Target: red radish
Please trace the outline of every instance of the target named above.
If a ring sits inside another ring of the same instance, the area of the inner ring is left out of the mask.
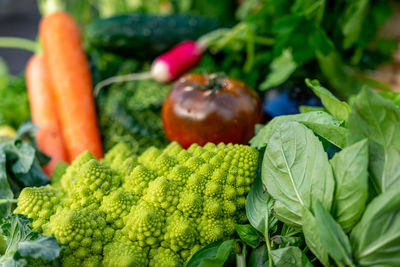
[[[38,54],[32,56],[27,65],[26,72],[26,80],[33,123],[39,126],[39,129],[36,134],[36,139],[39,149],[51,157],[51,161],[43,168],[47,175],[51,176],[56,165],[59,161],[63,161],[67,162],[67,153],[63,138],[58,116],[56,111],[56,106],[52,83],[46,62],[43,55]]]
[[[101,88],[110,84],[117,82],[121,82],[151,78],[159,82],[165,83],[176,79],[199,63],[206,46],[201,43],[203,42],[186,41],[177,45],[170,50],[155,59],[152,64],[150,72],[136,73],[111,77],[98,83],[95,88],[95,95],[97,95]]]
[[[160,82],[169,82],[176,79],[184,73],[189,70],[200,62],[205,47],[196,42],[192,41],[185,41],[172,48],[171,50],[156,58],[153,62],[151,69],[151,77],[156,80]]]

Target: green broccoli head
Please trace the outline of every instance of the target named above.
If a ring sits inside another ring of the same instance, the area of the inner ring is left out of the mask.
[[[27,215],[32,218],[34,227],[45,234],[53,234],[61,245],[65,246],[61,261],[63,266],[183,266],[194,253],[202,247],[214,241],[231,238],[235,231],[235,224],[244,222],[247,218],[244,210],[245,198],[257,174],[258,153],[255,149],[242,145],[208,144],[203,147],[194,144],[187,151],[175,143],[171,143],[164,149],[150,148],[138,157],[131,154],[125,145],[116,146],[100,163],[88,152],[82,153],[68,168],[61,180],[61,187],[46,186],[37,188],[25,188],[21,193],[16,211]]]

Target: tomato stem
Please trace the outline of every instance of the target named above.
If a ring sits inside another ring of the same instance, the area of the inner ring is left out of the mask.
[[[226,78],[227,77],[225,73],[221,72],[217,73],[215,73],[207,75],[207,84],[203,85],[197,85],[196,87],[200,89],[209,90],[211,90],[211,94],[213,94],[221,88],[224,87],[224,81]]]

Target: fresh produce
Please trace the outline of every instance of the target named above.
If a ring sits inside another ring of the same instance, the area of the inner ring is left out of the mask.
[[[36,141],[39,149],[51,157],[50,163],[43,167],[47,175],[51,175],[56,165],[60,161],[68,162],[67,153],[57,112],[55,112],[56,108],[56,104],[49,70],[43,55],[38,54],[31,57],[31,58],[26,67],[26,79],[32,117],[32,122],[39,127],[38,131],[36,133]]]
[[[4,267],[11,266],[16,266],[20,267],[27,266],[48,266],[49,262],[55,259],[59,256],[61,249],[58,244],[56,239],[53,237],[40,235],[40,234],[32,230],[30,226],[32,219],[28,219],[25,215],[17,214],[11,214],[6,217],[0,219],[0,227],[2,236],[4,239],[5,245],[4,250],[0,251],[0,266]]]
[[[217,261],[222,265],[226,260],[226,255],[235,249],[235,244],[240,246],[242,250],[236,259],[253,264],[273,266],[287,266],[288,261],[294,266],[394,266],[400,265],[399,210],[400,196],[399,191],[400,171],[398,165],[400,144],[395,137],[400,128],[400,109],[392,102],[383,98],[369,89],[363,89],[356,97],[351,107],[345,102],[340,101],[316,81],[305,80],[307,84],[321,100],[324,106],[324,111],[313,111],[295,115],[275,117],[272,121],[260,129],[257,134],[251,141],[252,146],[264,151],[261,166],[261,174],[252,186],[246,200],[246,213],[251,225],[243,225],[236,228],[240,238],[217,243],[196,253],[187,266],[197,266],[210,260]]]
[[[49,183],[49,179],[40,167],[48,163],[49,158],[36,148],[34,140],[32,137],[35,127],[31,124],[23,124],[19,129],[15,138],[0,136],[0,219],[6,216],[11,212],[12,204],[17,200],[13,198],[18,196],[20,192],[24,187],[39,186],[45,185]]]
[[[33,229],[45,234],[53,234],[61,245],[66,247],[61,259],[63,266],[97,266],[102,263],[106,266],[113,266],[117,261],[120,266],[181,266],[200,248],[212,242],[231,237],[235,231],[235,223],[247,221],[244,211],[245,197],[257,174],[258,162],[258,151],[248,146],[243,145],[221,144],[217,145],[209,143],[202,147],[193,144],[187,151],[174,142],[163,150],[151,147],[138,157],[131,156],[131,151],[121,143],[108,152],[102,162],[97,161],[93,155],[88,151],[81,154],[66,171],[58,184],[35,188],[26,188],[21,192],[15,212],[24,214],[33,219]]]
[[[201,44],[193,41],[185,41],[173,47],[172,49],[158,57],[154,60],[151,69],[151,74],[153,78],[157,81],[162,82],[169,82],[174,80],[199,63],[204,49]]]
[[[86,35],[89,45],[95,48],[113,52],[113,53],[125,55],[144,60],[152,60],[156,57],[166,52],[174,46],[186,40],[195,40],[201,36],[217,28],[219,24],[217,20],[210,18],[189,15],[179,14],[160,16],[162,15],[138,14],[132,14],[128,15],[124,15],[107,18],[95,21],[88,25]]]
[[[159,82],[165,83],[170,82],[181,76],[183,74],[199,63],[205,48],[201,43],[192,41],[185,41],[175,46],[170,50],[155,59],[152,64],[149,72],[134,73],[118,76],[112,76],[98,83],[95,88],[95,95],[97,95],[103,87],[115,83],[147,79],[151,78]]]
[[[168,92],[170,85],[161,84],[152,80],[144,80],[114,84],[105,90],[102,90],[96,98],[96,102],[98,109],[99,124],[105,150],[107,151],[120,142],[126,143],[134,154],[139,154],[151,146],[155,146],[159,148],[165,147],[168,143],[163,130],[161,116],[161,106]],[[124,74],[135,70],[135,62],[126,60],[121,64],[121,68],[117,74]]]
[[[21,76],[13,76],[9,75],[7,67],[4,62],[0,59],[0,122],[0,126],[8,125],[16,129],[25,121],[28,119],[30,114],[29,109],[28,99],[26,91],[25,79]]]
[[[92,81],[86,56],[82,48],[81,38],[79,29],[76,23],[67,13],[61,12],[55,12],[43,18],[40,25],[40,37],[43,47],[44,55],[50,71],[55,95],[57,110],[61,123],[62,131],[67,150],[69,160],[71,161],[81,153],[86,150],[91,151],[98,159],[103,156],[102,146],[97,122],[95,106],[92,91]]]
[[[263,91],[281,85],[290,79],[303,79],[311,76],[317,78],[334,90],[336,94],[342,97],[347,97],[356,92],[365,84],[375,87],[388,89],[387,85],[368,79],[368,70],[374,69],[384,62],[391,61],[393,51],[398,47],[398,42],[384,37],[379,34],[381,28],[390,16],[396,4],[388,0],[333,1],[251,0],[244,1],[237,10],[236,16],[240,21],[233,27],[210,45],[211,57],[204,69],[210,73],[218,65],[218,71],[225,71],[230,77],[242,80],[258,91]]]
[[[189,74],[181,78],[174,84],[165,101],[162,108],[162,117],[165,132],[170,141],[176,141],[184,147],[189,147],[193,142],[203,146],[206,142],[220,143],[218,142],[231,143],[237,143],[246,144],[254,134],[255,124],[262,122],[262,112],[260,99],[255,92],[242,82],[228,78],[220,74],[209,75]]]

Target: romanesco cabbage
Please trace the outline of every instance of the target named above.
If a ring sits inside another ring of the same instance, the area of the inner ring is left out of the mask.
[[[231,238],[235,231],[235,224],[247,221],[244,209],[245,197],[256,176],[258,160],[258,151],[248,146],[242,145],[208,144],[203,147],[193,145],[186,151],[176,143],[172,143],[162,150],[152,147],[136,158],[122,143],[110,151],[103,160],[98,161],[88,151],[81,154],[66,171],[58,185],[49,185],[37,188],[24,188],[18,200],[18,208],[14,211],[32,217],[34,229],[47,235],[52,234],[65,249],[60,260],[63,267],[90,266],[183,266],[194,253],[202,247],[214,241]]]

